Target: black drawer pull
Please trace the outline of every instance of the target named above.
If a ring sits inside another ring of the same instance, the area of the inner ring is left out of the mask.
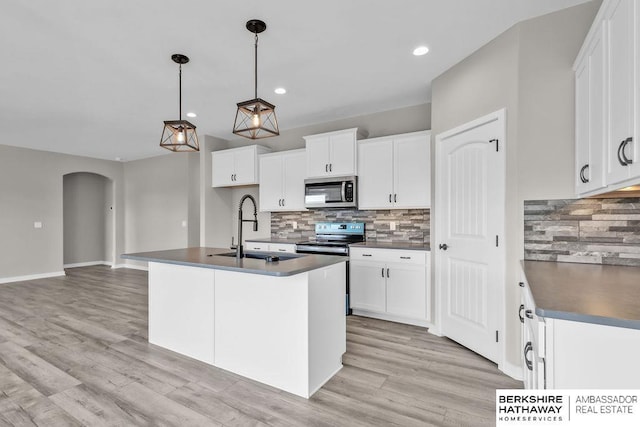
[[[518,315],[521,322],[522,323],[524,323],[524,318],[522,314],[522,313],[524,309],[524,304],[521,304],[519,308],[519,310]]]
[[[527,358],[529,352],[533,351],[532,341],[528,341],[530,342],[527,342],[524,348],[524,360],[528,370],[533,371],[533,362]]]
[[[370,257],[373,255],[371,254],[362,254],[363,257]]]
[[[525,310],[525,316],[530,319],[534,319],[533,318],[532,310]]]
[[[521,287],[524,287],[524,282],[520,282],[517,284]]]
[[[411,259],[411,257],[409,256],[400,256],[400,259]]]

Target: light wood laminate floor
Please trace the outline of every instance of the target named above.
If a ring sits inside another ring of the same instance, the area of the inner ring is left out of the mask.
[[[118,425],[199,426],[361,426],[494,425],[495,388],[520,388],[523,384],[500,373],[494,364],[449,340],[431,335],[423,328],[352,316],[347,319],[347,348],[343,369],[310,399],[306,400],[151,345],[147,341],[147,272],[95,266],[67,270],[67,277],[45,279],[0,285],[0,425],[33,426]]]

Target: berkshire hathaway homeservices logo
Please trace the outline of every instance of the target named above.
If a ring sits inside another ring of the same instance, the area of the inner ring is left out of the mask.
[[[638,402],[640,395],[640,390],[496,390],[496,426],[501,427],[534,425],[539,426],[575,426],[585,427],[609,425],[618,427],[635,426],[640,426],[640,406]]]

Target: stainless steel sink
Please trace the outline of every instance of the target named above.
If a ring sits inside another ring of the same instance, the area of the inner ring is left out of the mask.
[[[303,257],[304,255],[293,254],[289,253],[285,254],[279,253],[273,253],[251,252],[244,252],[244,258],[258,259],[267,260],[267,257],[278,257],[279,261],[284,261]],[[227,253],[214,254],[214,256],[236,257],[236,252],[229,252]]]

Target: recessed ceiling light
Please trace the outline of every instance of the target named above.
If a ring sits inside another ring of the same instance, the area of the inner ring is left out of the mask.
[[[418,56],[420,56],[424,55],[429,52],[429,48],[425,46],[419,46],[413,50],[413,55]]]
[[[193,112],[189,112],[185,115],[187,115],[187,117],[193,118],[197,117],[197,114]]]
[[[274,90],[274,92],[277,94],[285,94],[287,92],[285,88],[279,87]]]

